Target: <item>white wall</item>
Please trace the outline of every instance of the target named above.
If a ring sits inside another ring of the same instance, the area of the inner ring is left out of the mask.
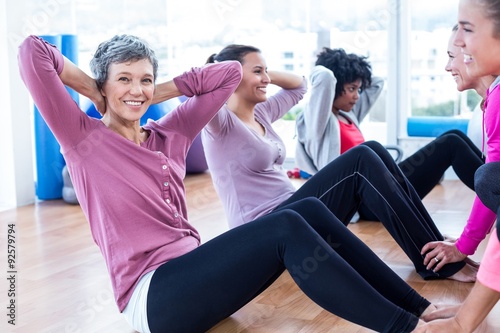
[[[5,208],[9,208],[16,205],[14,174],[14,163],[12,141],[12,124],[10,96],[10,78],[8,56],[8,48],[0,48],[0,73],[4,73],[3,80],[0,80],[0,100],[2,100],[3,107],[0,110],[0,137],[0,209]],[[0,0],[0,45],[7,45],[7,29],[6,4],[7,0]]]
[[[25,29],[25,19],[22,8],[17,1],[0,0],[0,44],[8,47],[0,49],[0,70],[4,79],[1,84],[0,96],[3,106],[0,110],[0,156],[0,209],[25,205],[35,201],[35,194],[33,174],[32,133],[32,107],[28,93],[19,76],[17,61],[17,47],[23,36],[23,26]]]

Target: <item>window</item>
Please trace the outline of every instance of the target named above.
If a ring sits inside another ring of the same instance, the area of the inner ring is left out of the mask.
[[[408,115],[417,116],[450,116],[463,114],[472,111],[468,108],[462,108],[462,103],[457,102],[457,98],[463,98],[466,94],[458,94],[456,84],[450,74],[445,71],[445,67],[448,60],[447,47],[452,28],[456,21],[458,6],[458,1],[452,0],[435,1],[431,0],[411,1],[412,27],[411,49],[410,53],[412,66],[411,71],[411,111]]]
[[[308,77],[318,52],[322,47],[343,48],[347,51],[368,57],[374,74],[385,79],[384,90],[369,115],[361,124],[366,139],[376,139],[383,143],[390,137],[397,137],[390,129],[404,127],[401,122],[393,122],[394,114],[404,112],[405,116],[451,109],[447,105],[453,104],[452,115],[461,115],[479,100],[471,92],[458,94],[453,79],[443,70],[447,60],[446,47],[451,28],[456,20],[458,0],[425,0],[408,2],[401,0],[360,0],[353,2],[323,0],[308,1],[298,0],[251,1],[235,0],[216,0],[212,1],[182,0],[107,1],[85,0],[37,2],[30,0],[17,13],[7,12],[6,20],[0,20],[8,28],[3,30],[3,40],[13,45],[27,34],[77,34],[79,43],[78,64],[86,72],[92,54],[100,42],[116,34],[129,33],[143,37],[154,47],[160,61],[159,78],[160,82],[194,66],[203,65],[209,56],[231,42],[258,46],[263,52],[269,68],[289,70]],[[409,6],[411,14],[411,32],[401,44],[409,41],[410,47],[403,45],[393,46],[394,21],[401,17],[395,7]],[[294,155],[294,122],[290,121],[286,125],[278,124],[286,143],[288,156]],[[404,74],[408,65],[408,74],[403,76],[410,82],[410,92],[403,91],[399,82],[394,82],[394,66],[400,66],[395,70]],[[395,65],[393,47],[401,48],[408,58]],[[407,94],[412,107],[401,107],[401,103],[392,102]],[[14,151],[31,148],[14,142]],[[11,147],[2,146],[0,151],[12,151]],[[23,172],[16,179],[31,177]],[[291,111],[297,112],[303,107],[302,103]],[[14,179],[11,171],[7,177],[2,179]],[[0,170],[5,170],[4,163],[1,162]],[[14,8],[4,3],[3,8]],[[10,110],[12,115],[19,111]]]

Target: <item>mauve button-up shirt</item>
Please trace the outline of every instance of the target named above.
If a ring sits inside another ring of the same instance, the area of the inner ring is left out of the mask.
[[[139,146],[110,130],[99,120],[87,116],[71,98],[59,77],[64,65],[62,56],[57,48],[35,36],[30,36],[20,45],[19,56],[20,73],[41,114],[60,144],[82,209],[88,220],[93,238],[103,254],[111,279],[116,301],[120,311],[124,309],[140,277],[164,263],[196,248],[200,243],[199,233],[188,222],[184,184],[186,154],[193,140],[203,127],[216,113],[238,85],[241,79],[241,65],[237,62],[224,62],[193,69],[175,78],[174,82],[181,93],[189,97],[187,101],[157,121],[151,121],[143,127],[151,132],[149,138]]]

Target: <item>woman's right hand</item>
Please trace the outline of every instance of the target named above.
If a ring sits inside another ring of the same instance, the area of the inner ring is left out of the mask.
[[[96,87],[96,93],[91,98],[91,100],[95,106],[97,110],[101,115],[102,117],[106,112],[106,102],[104,97]]]

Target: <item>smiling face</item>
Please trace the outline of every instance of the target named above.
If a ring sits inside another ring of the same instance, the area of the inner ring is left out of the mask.
[[[147,58],[135,61],[122,63],[113,63],[109,66],[107,78],[103,85],[102,92],[106,99],[106,111],[105,116],[109,117],[110,122],[117,122],[123,124],[134,123],[138,123],[150,105],[153,97],[155,87],[154,82],[153,66]]]
[[[361,78],[356,80],[356,81],[349,83],[344,84],[344,88],[342,94],[334,99],[333,108],[335,112],[341,110],[347,112],[352,110],[359,98],[359,94],[362,84]]]
[[[270,82],[270,79],[267,73],[267,68],[265,60],[259,52],[252,52],[245,55],[243,58],[242,66],[243,74],[242,80],[239,85],[234,94],[241,100],[243,100],[247,103],[257,104],[266,100],[267,87]]]
[[[460,48],[454,44],[455,33],[454,31],[449,40],[447,54],[448,52],[448,61],[444,69],[451,74],[457,85],[457,91],[463,91],[469,89],[474,89],[477,85],[477,79],[473,78],[468,74],[466,66],[464,62],[464,58]]]
[[[455,37],[454,44],[461,48],[469,76],[478,77],[489,75],[500,75],[500,59],[498,56],[500,53],[500,39],[494,35],[495,29],[494,21],[486,15],[485,7],[483,1],[473,0],[460,0],[458,14],[459,28]]]

